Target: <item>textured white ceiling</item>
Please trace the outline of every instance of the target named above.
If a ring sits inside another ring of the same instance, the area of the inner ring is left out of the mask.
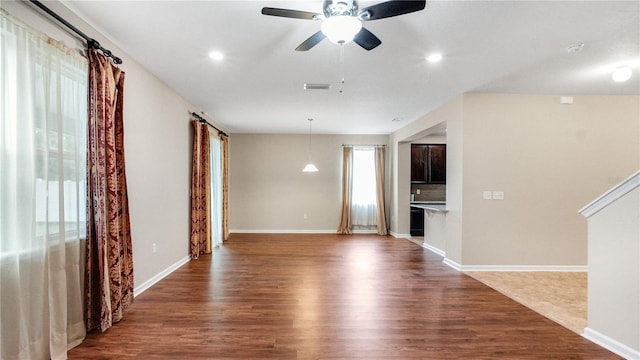
[[[320,22],[260,15],[263,6],[321,12],[321,0],[305,1],[65,1],[65,4],[102,32],[142,65],[232,133],[305,133],[308,129],[307,118],[314,118],[314,133],[342,133],[381,134],[395,131],[464,92],[640,95],[640,1],[428,1],[424,11],[391,18],[365,22],[364,26],[382,40],[382,45],[369,52],[352,43],[344,47],[344,92],[340,95],[340,47],[326,40],[307,52],[297,52],[293,49],[320,28]],[[627,83],[614,83],[610,76],[613,66],[630,62],[634,76]],[[304,91],[303,83],[331,83],[329,91]],[[432,51],[443,52],[444,58],[440,64],[429,64],[423,58]],[[225,61],[214,63],[208,57],[208,52],[215,49],[226,53]],[[585,43],[582,52],[570,54],[565,48],[577,43]],[[360,1],[361,8],[380,1]]]

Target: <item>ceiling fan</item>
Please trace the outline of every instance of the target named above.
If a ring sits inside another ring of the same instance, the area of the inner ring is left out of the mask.
[[[324,0],[322,6],[323,14],[295,10],[266,7],[262,8],[262,14],[266,15],[300,19],[322,21],[321,30],[312,35],[297,47],[295,51],[306,51],[312,48],[326,38],[337,44],[345,44],[352,41],[368,51],[373,49],[381,44],[381,40],[368,30],[362,26],[362,21],[368,21],[386,18],[423,10],[426,4],[426,0],[392,1],[382,2],[359,10],[358,0]]]

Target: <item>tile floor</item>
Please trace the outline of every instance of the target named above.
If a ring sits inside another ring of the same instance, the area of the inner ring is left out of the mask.
[[[582,333],[587,324],[587,272],[465,272],[470,276],[548,318],[579,334]]]
[[[581,335],[587,324],[587,272],[548,272],[464,272],[468,275],[510,298],[577,333]],[[423,237],[413,237],[408,240],[422,247]]]

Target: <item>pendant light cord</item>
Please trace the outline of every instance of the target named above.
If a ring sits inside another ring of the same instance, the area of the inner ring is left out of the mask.
[[[318,172],[318,170],[316,166],[311,162],[311,141],[312,129],[312,125],[311,123],[313,119],[312,118],[308,118],[309,124],[308,146],[309,154],[309,160],[308,164],[304,167],[302,171],[305,172]]]
[[[344,83],[345,83],[344,70],[344,48],[345,48],[344,44],[340,44],[340,73],[341,83],[340,87],[339,92],[341,95],[343,93]]]
[[[309,163],[311,163],[311,137],[312,127],[311,129],[312,121],[314,119],[310,118],[308,119],[309,123],[309,130],[308,143],[308,147]]]

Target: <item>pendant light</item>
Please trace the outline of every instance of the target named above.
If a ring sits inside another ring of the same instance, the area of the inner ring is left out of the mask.
[[[309,152],[309,161],[302,171],[305,172],[317,172],[319,171],[317,167],[311,162],[311,122],[314,120],[311,118],[308,119],[309,123],[309,138],[308,142]]]

